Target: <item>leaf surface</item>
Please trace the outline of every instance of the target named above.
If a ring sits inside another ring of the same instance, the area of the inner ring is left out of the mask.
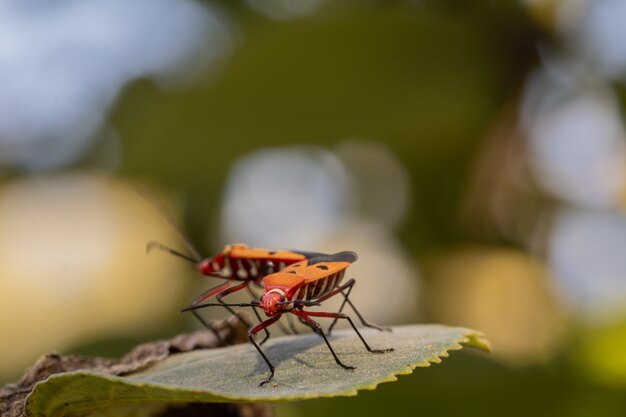
[[[434,325],[395,326],[392,332],[362,331],[365,338],[373,349],[393,347],[394,351],[381,354],[369,353],[352,330],[335,331],[330,341],[341,360],[348,365],[355,366],[356,370],[345,370],[336,364],[323,340],[315,334],[276,337],[262,347],[276,368],[275,380],[263,387],[257,386],[268,374],[267,366],[251,344],[243,344],[222,348],[201,350],[177,354],[143,371],[122,377],[84,371],[69,372],[54,375],[36,385],[26,402],[26,415],[51,417],[68,416],[82,416],[104,408],[159,402],[228,402],[285,401],[338,396],[351,396],[363,389],[374,389],[378,384],[397,380],[396,375],[409,374],[417,367],[426,367],[448,356],[448,351],[461,349],[463,344],[488,351],[490,346],[480,333],[463,328]]]

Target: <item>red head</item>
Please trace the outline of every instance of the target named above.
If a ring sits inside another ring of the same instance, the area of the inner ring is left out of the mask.
[[[278,304],[276,303],[288,301],[286,295],[284,291],[277,288],[275,288],[268,291],[262,296],[261,301],[261,305],[264,311],[267,316],[273,316],[284,311],[287,311],[291,309],[293,305],[291,304]]]

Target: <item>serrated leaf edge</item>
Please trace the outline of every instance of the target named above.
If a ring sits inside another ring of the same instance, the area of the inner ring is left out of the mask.
[[[368,384],[356,385],[348,390],[329,393],[304,393],[300,395],[288,397],[282,396],[265,396],[258,398],[247,396],[240,396],[218,393],[208,390],[197,390],[147,382],[132,381],[127,378],[85,371],[75,371],[51,376],[47,379],[36,384],[31,394],[27,397],[25,407],[28,416],[35,416],[30,412],[34,402],[32,397],[36,392],[38,386],[52,380],[63,379],[70,379],[70,382],[62,385],[57,392],[62,392],[70,388],[72,380],[78,375],[131,386],[137,388],[144,389],[148,388],[154,391],[160,390],[173,394],[182,392],[188,394],[183,398],[173,398],[168,395],[150,397],[150,402],[162,402],[181,403],[193,401],[200,402],[282,402],[320,398],[330,398],[340,396],[356,396],[360,390],[373,390],[382,383],[398,381],[397,375],[411,375],[416,368],[428,367],[433,363],[441,363],[441,358],[449,357],[449,351],[461,350],[464,346],[473,347],[487,352],[491,352],[491,346],[482,333],[469,329],[464,329],[463,338],[456,343],[446,346],[440,351],[434,353],[423,361],[410,364],[402,368],[391,371],[388,376],[382,377]],[[99,400],[96,406],[79,408],[81,413],[93,411],[98,409],[147,402],[145,398],[135,400],[127,399],[122,401],[116,400]],[[45,414],[51,417],[64,416],[63,409],[58,409]],[[80,402],[76,402],[71,405],[76,406]]]

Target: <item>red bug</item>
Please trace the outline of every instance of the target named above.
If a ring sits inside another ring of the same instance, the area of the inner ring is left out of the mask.
[[[350,304],[363,325],[381,330],[385,329],[367,322],[348,298],[350,292],[355,283],[354,278],[341,285],[347,267],[358,258],[354,252],[341,252],[333,255],[319,255],[296,263],[276,273],[268,275],[264,278],[264,293],[260,300],[255,299],[249,304],[232,304],[232,306],[251,306],[263,309],[268,319],[250,328],[248,334],[250,341],[255,347],[270,369],[270,376],[260,383],[260,387],[271,381],[274,375],[275,368],[254,339],[255,335],[278,321],[283,314],[288,313],[295,315],[304,323],[310,327],[323,338],[337,364],[346,369],[354,369],[354,367],[345,364],[338,358],[321,326],[312,317],[334,318],[333,324],[339,319],[346,319],[369,352],[378,353],[393,351],[393,349],[373,349],[369,346],[348,315],[341,312],[346,302]],[[318,305],[337,294],[344,294],[344,300],[340,310],[336,312],[305,311],[305,307]],[[219,304],[204,304],[183,309],[188,311]],[[342,292],[348,290],[347,295]]]
[[[258,248],[253,248],[243,244],[227,245],[224,250],[209,258],[202,258],[192,243],[186,237],[172,215],[158,199],[145,187],[138,187],[137,192],[145,198],[162,216],[169,224],[189,252],[188,255],[155,241],[150,242],[147,246],[147,251],[154,249],[160,249],[195,264],[199,272],[203,275],[227,280],[225,282],[206,291],[197,297],[191,302],[191,306],[196,306],[213,297],[232,314],[236,316],[244,323],[249,326],[245,319],[223,302],[224,297],[246,288],[254,299],[258,297],[251,288],[252,284],[261,287],[263,277],[296,262],[315,256],[324,256],[318,253]],[[221,340],[219,333],[213,326],[202,318],[197,312],[192,310],[195,317]],[[253,308],[256,317],[261,321],[258,312]],[[266,330],[266,336],[262,343],[270,336]],[[294,332],[293,324],[289,322],[291,327]]]
[[[206,291],[192,301],[190,306],[196,306],[213,297],[231,313],[236,316],[245,324],[249,325],[244,319],[221,300],[226,296],[246,288],[254,298],[258,297],[251,288],[251,285],[262,286],[263,277],[296,262],[323,254],[282,250],[276,250],[250,247],[244,244],[227,245],[222,251],[210,258],[202,258],[192,243],[186,237],[172,215],[156,197],[145,187],[140,187],[136,190],[162,215],[185,246],[189,253],[188,255],[153,240],[147,246],[147,251],[154,249],[159,249],[186,260],[194,264],[202,275],[226,280],[227,281]],[[213,331],[217,338],[221,339],[218,331],[201,317],[197,312],[192,312],[204,326]],[[257,311],[252,308],[259,321],[262,321]],[[264,341],[270,336],[267,331]]]
[[[226,296],[247,289],[254,298],[258,297],[250,287],[254,285],[262,287],[263,283],[263,277],[296,262],[305,260],[310,257],[317,257],[326,255],[312,252],[301,252],[250,247],[240,243],[225,246],[224,250],[209,258],[202,259],[187,240],[183,239],[192,256],[187,255],[154,241],[148,244],[147,250],[155,248],[163,250],[196,264],[198,271],[203,275],[211,277],[225,279],[226,282],[209,289],[194,299],[191,303],[190,307],[201,305],[205,301],[213,297],[225,308],[248,326],[251,325],[227,304],[222,300]],[[180,311],[192,311],[198,320],[217,335],[215,329],[194,310],[186,308]],[[253,308],[254,312],[258,319],[262,321],[257,311]],[[268,331],[261,344],[270,336]]]

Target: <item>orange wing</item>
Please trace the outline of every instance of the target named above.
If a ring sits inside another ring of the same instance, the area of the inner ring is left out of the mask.
[[[305,260],[284,268],[279,272],[269,275],[264,278],[264,285],[266,288],[279,287],[290,287],[302,281],[306,284],[325,278],[338,272],[348,267],[351,262],[319,262],[311,265]]]
[[[263,248],[257,248],[249,247],[241,244],[231,245],[230,254],[231,258],[252,259],[263,259],[281,261],[294,261],[294,262],[305,259],[304,255],[294,252],[283,250],[275,250]]]
[[[352,263],[348,262],[318,262],[308,266],[307,260],[302,262],[299,262],[284,269],[281,272],[288,274],[292,274],[301,277],[305,279],[305,283],[309,283],[325,278],[346,268]]]
[[[285,291],[301,283],[304,279],[303,277],[295,274],[288,274],[282,271],[276,273],[265,276],[263,280],[265,291],[267,291],[275,288],[279,288]]]
[[[345,269],[352,264],[349,262],[320,262],[309,266],[305,269],[303,277],[305,278],[305,282],[308,283],[316,281],[325,278],[329,276]]]

